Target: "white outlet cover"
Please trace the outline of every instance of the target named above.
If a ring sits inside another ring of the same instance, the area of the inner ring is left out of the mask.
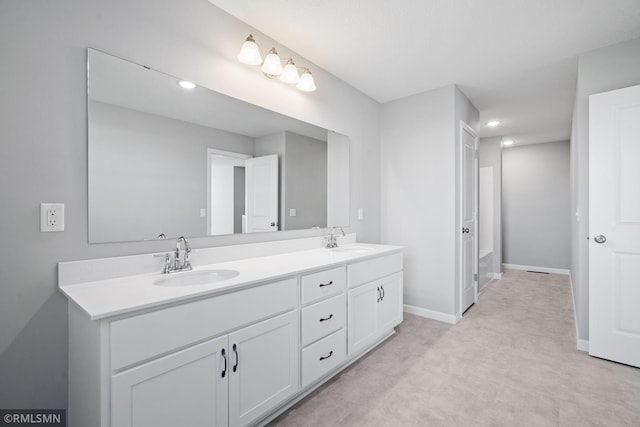
[[[290,211],[289,216],[291,217],[295,217],[297,214],[297,210],[295,208],[291,208]]]
[[[43,232],[64,231],[65,218],[64,211],[64,204],[60,203],[41,203],[40,208],[40,231]]]

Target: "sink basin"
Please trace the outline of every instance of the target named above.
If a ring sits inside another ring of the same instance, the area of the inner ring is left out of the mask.
[[[180,272],[170,276],[159,279],[153,282],[154,285],[163,286],[189,286],[210,284],[219,282],[233,278],[239,275],[239,271],[220,269],[218,270],[207,270],[187,272]]]
[[[335,252],[350,253],[365,253],[370,252],[373,250],[371,248],[363,246],[345,246],[343,247],[339,247],[331,249],[331,250]]]

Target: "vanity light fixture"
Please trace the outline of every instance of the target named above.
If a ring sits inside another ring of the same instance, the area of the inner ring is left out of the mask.
[[[486,123],[487,126],[491,127],[495,127],[502,123],[498,120],[494,120]]]
[[[189,81],[179,81],[178,83],[182,88],[187,89],[193,89],[197,86],[195,84]]]
[[[295,84],[300,91],[309,92],[314,92],[317,88],[313,76],[308,68],[298,67],[291,58],[284,60],[280,58],[275,48],[271,48],[263,61],[257,44],[251,34],[245,40],[237,57],[240,62],[250,65],[261,65],[261,70],[265,76],[271,79],[278,77],[280,81],[290,84]],[[302,75],[299,74],[298,69],[302,70]]]

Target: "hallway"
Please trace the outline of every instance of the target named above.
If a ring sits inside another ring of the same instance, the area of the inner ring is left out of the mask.
[[[279,417],[272,425],[295,426],[599,426],[640,426],[640,369],[593,358],[577,350],[571,292],[568,276],[506,270],[503,279],[488,284],[481,292],[478,303],[470,308],[460,323],[454,326],[407,314],[396,335]]]

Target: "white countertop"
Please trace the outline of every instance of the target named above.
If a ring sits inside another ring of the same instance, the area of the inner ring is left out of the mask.
[[[274,280],[324,268],[351,263],[384,254],[402,251],[402,247],[397,246],[357,243],[352,245],[342,246],[338,249],[353,246],[369,248],[367,252],[342,252],[324,248],[306,250],[276,255],[258,257],[212,264],[194,266],[193,271],[216,269],[234,270],[239,271],[239,276],[219,282],[201,285],[179,286],[162,286],[154,285],[154,281],[163,278],[172,277],[190,272],[179,272],[168,275],[160,273],[143,274],[72,284],[59,284],[60,291],[87,313],[92,320],[100,319],[194,298],[212,296],[260,283]]]

